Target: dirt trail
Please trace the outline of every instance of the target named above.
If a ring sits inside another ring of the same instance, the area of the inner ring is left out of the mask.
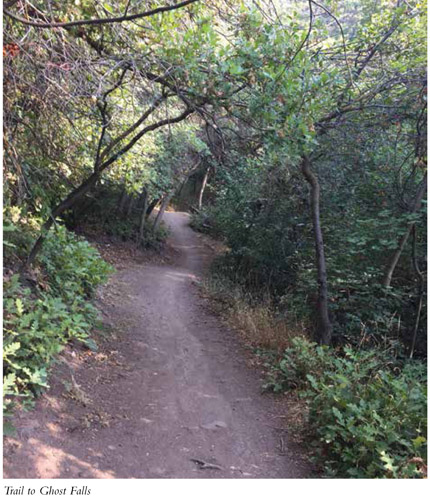
[[[288,443],[288,435],[277,428],[283,426],[279,413],[285,413],[285,406],[270,395],[262,395],[257,372],[246,365],[246,355],[234,336],[204,305],[196,283],[212,253],[210,247],[188,227],[188,214],[168,212],[165,217],[171,231],[170,243],[177,252],[173,264],[133,264],[118,272],[101,293],[101,308],[110,319],[112,330],[121,330],[120,338],[107,343],[103,352],[96,355],[76,351],[66,352],[64,362],[54,373],[52,388],[38,402],[34,411],[17,418],[18,437],[5,441],[5,477],[84,478],[231,478],[238,477],[277,478],[300,477],[306,474]],[[68,393],[60,382],[71,368],[78,387],[73,385]],[[114,293],[115,300],[109,303],[108,292]]]

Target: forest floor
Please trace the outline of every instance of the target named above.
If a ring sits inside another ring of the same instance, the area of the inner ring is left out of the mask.
[[[309,477],[310,469],[302,457],[303,452],[285,427],[285,414],[290,410],[285,398],[261,393],[261,372],[252,365],[252,358],[233,332],[210,310],[198,284],[215,253],[216,242],[191,230],[187,213],[170,213],[164,216],[171,233],[164,258],[123,254],[118,259],[117,271],[106,285],[99,290],[97,306],[102,313],[105,327],[97,353],[73,345],[64,351],[50,378],[51,388],[37,400],[34,411],[18,412],[15,418],[16,436],[4,439],[4,477],[11,478],[287,478]],[[112,255],[118,251],[114,244],[104,244],[104,251]]]

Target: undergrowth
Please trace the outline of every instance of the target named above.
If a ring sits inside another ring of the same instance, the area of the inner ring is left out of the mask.
[[[375,478],[417,478],[426,475],[427,437],[427,376],[425,364],[419,361],[396,361],[389,353],[375,349],[361,350],[345,347],[339,350],[320,346],[303,338],[295,338],[277,362],[272,366],[265,388],[278,392],[295,390],[309,404],[308,425],[315,439],[317,457],[323,465],[326,476],[331,477]]]
[[[216,265],[209,277],[204,281],[203,285],[207,293],[215,300],[218,307],[230,325],[240,332],[247,345],[255,349],[263,349],[276,352],[280,352],[290,345],[290,340],[303,331],[304,325],[297,323],[293,317],[287,318],[278,308],[269,294],[258,297],[249,292],[232,277],[222,273]]]
[[[160,250],[163,246],[168,236],[169,232],[167,227],[163,222],[154,230],[154,213],[146,218],[143,234],[140,239],[140,228],[142,212],[142,207],[140,201],[133,203],[130,209],[126,209],[118,205],[118,193],[110,187],[105,186],[104,190],[100,192],[94,204],[86,211],[84,222],[82,222],[82,218],[77,217],[78,223],[75,222],[73,215],[69,216],[68,222],[71,228],[75,229],[78,225],[84,232],[99,233],[113,237],[125,242],[128,241],[136,243],[143,249],[149,249]]]
[[[31,406],[34,397],[48,387],[47,379],[49,370],[56,357],[66,344],[72,340],[79,341],[95,351],[97,347],[90,333],[98,323],[97,311],[90,301],[94,294],[96,287],[105,281],[112,269],[89,243],[69,232],[63,226],[57,226],[48,236],[38,261],[35,274],[37,282],[31,287],[22,284],[18,273],[10,273],[5,277],[4,288],[4,348],[3,353],[4,375],[4,415],[8,417],[15,402],[20,401],[24,408]]]
[[[214,299],[215,305],[231,325],[238,330],[247,344],[254,348],[266,366],[266,379],[263,388],[275,392],[289,394],[302,400],[304,415],[302,428],[311,439],[313,459],[322,470],[325,477],[362,478],[419,478],[426,476],[427,430],[427,375],[425,362],[407,360],[399,356],[398,344],[362,349],[346,346],[336,348],[322,347],[309,340],[309,329],[298,322],[295,314],[291,317],[274,305],[268,294],[257,297],[240,284],[240,278],[231,271],[227,272],[222,261],[215,264],[209,277],[204,283],[205,290]]]
[[[102,225],[98,227],[103,233],[114,237],[124,241],[133,241],[137,243],[139,231],[139,218],[136,214],[132,214],[129,218],[125,219],[118,215],[110,217],[104,220]],[[141,241],[140,245],[142,249],[151,249],[160,250],[164,244],[168,236],[169,232],[165,224],[161,223],[159,227],[155,230],[153,228],[152,221],[148,221],[144,229],[142,241]]]

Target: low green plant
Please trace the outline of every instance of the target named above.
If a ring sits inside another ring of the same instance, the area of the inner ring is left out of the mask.
[[[68,231],[62,226],[57,226],[48,236],[39,260],[47,275],[49,284],[55,294],[60,294],[67,302],[73,301],[76,296],[91,297],[97,286],[104,282],[112,267],[100,257],[99,252],[85,240]]]
[[[147,224],[144,230],[144,234],[143,239],[141,244],[143,248],[150,249],[160,250],[163,246],[169,234],[169,230],[167,226],[162,222],[160,226],[154,231],[152,224]]]
[[[138,220],[137,217],[124,218],[118,215],[112,215],[106,219],[102,225],[102,228],[105,233],[111,236],[118,238],[123,241],[131,240],[136,237]]]
[[[92,212],[88,214],[86,225],[86,229],[91,231],[96,230],[125,242],[128,241],[137,243],[140,239],[140,234],[141,212],[137,210],[132,211],[127,215],[119,213],[115,213],[118,209],[109,205],[109,196],[106,200],[100,200],[99,206]],[[169,234],[167,227],[162,223],[154,232],[153,225],[154,219],[151,217],[146,221],[141,242],[141,247],[145,249],[153,249],[157,250],[161,249]]]
[[[4,348],[3,352],[4,374],[4,409],[7,417],[15,399],[20,399],[26,406],[31,405],[33,397],[39,395],[47,386],[48,370],[68,341],[75,340],[94,350],[98,347],[91,337],[91,332],[98,322],[97,310],[88,300],[92,297],[97,286],[105,281],[112,268],[99,256],[98,252],[85,241],[70,233],[63,227],[59,227],[48,235],[39,263],[45,280],[43,289],[31,289],[22,285],[18,273],[8,277],[4,284]]]
[[[291,340],[291,347],[285,350],[280,360],[270,366],[265,384],[264,389],[276,392],[283,392],[292,389],[298,389],[302,390],[309,386],[308,376],[318,377],[322,377],[325,370],[332,368],[333,360],[327,347],[323,346],[319,346],[303,337],[296,337]]]
[[[211,215],[210,210],[203,210],[201,211],[195,212],[191,214],[190,223],[190,227],[197,231],[209,234],[213,236],[217,236],[218,235],[211,219]]]
[[[317,455],[323,462],[326,475],[330,477],[378,478],[407,478],[422,477],[425,469],[426,453],[427,420],[426,365],[418,361],[397,362],[386,353],[375,350],[359,350],[346,347],[336,352],[331,349],[297,337],[272,369],[266,387],[278,392],[296,388],[309,405],[308,425],[316,440]]]

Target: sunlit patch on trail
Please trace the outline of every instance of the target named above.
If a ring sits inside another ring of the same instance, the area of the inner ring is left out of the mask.
[[[37,476],[48,478],[57,478],[66,476],[70,474],[75,477],[82,477],[104,479],[114,478],[116,474],[111,470],[107,470],[103,471],[98,468],[98,464],[92,464],[86,461],[79,459],[75,456],[65,452],[59,448],[49,446],[37,439],[31,438],[29,442],[33,449],[37,450],[37,454],[34,458],[34,465]],[[96,457],[102,457],[101,452],[93,456]]]
[[[197,278],[196,274],[190,273],[186,273],[175,271],[170,271],[166,273],[166,276],[171,279],[177,281],[183,281],[181,282],[192,280],[196,280]]]

